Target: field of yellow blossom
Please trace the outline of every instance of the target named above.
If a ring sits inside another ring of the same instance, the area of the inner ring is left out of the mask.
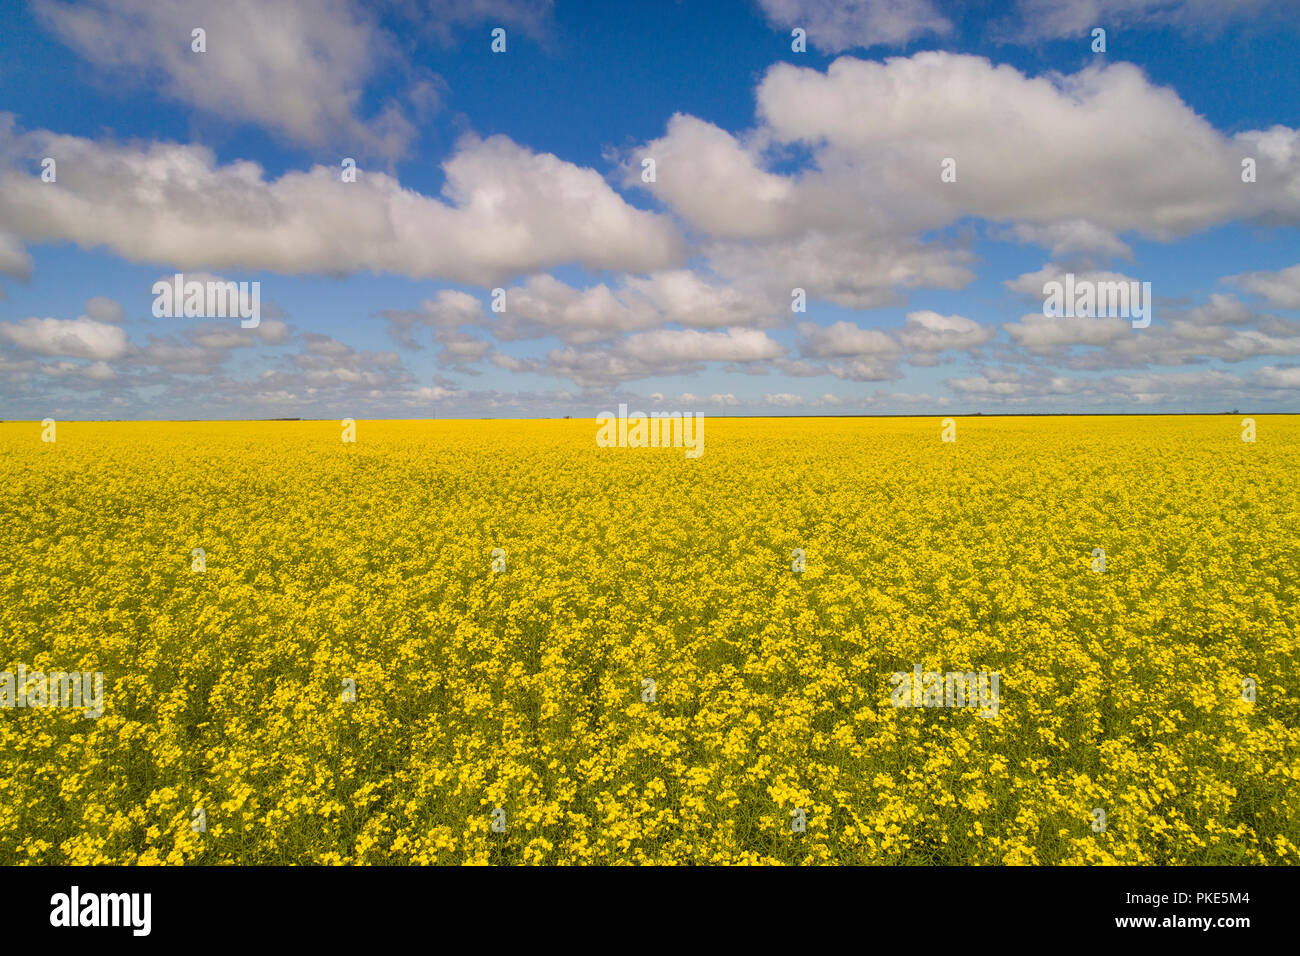
[[[708,419],[704,455],[690,460],[679,449],[597,448],[593,421],[357,421],[355,443],[342,442],[340,422],[58,423],[54,442],[33,422],[0,423],[0,670],[103,672],[104,714],[37,706],[0,708],[0,863],[486,863],[1295,864],[1300,843],[1300,417],[1259,416],[1253,443],[1235,416],[1106,418],[956,418],[956,442],[942,442],[940,419]],[[966,707],[894,707],[891,674],[923,670],[997,673],[1001,685],[996,717]]]

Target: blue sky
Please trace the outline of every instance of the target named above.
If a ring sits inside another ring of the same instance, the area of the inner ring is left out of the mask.
[[[585,3],[417,0],[205,4],[185,0],[6,3],[0,53],[0,417],[23,418],[591,416],[618,403],[718,414],[1295,411],[1300,407],[1300,9],[1291,0],[1018,0],[961,4],[924,0]],[[238,318],[154,317],[152,283],[177,271],[199,281],[260,282],[260,325],[242,329]],[[1141,329],[1126,316],[1044,317],[1043,284],[1069,273],[1082,281],[1151,283],[1152,323]],[[357,160],[356,182],[341,181],[342,158]],[[505,30],[506,52],[491,51],[494,28]],[[793,289],[804,289],[806,312],[791,311]],[[1106,52],[1094,52],[1093,28],[1105,29]],[[192,50],[192,29],[205,30],[205,52]],[[805,31],[806,51],[792,50],[792,29]],[[55,181],[41,181],[45,157],[55,160]]]

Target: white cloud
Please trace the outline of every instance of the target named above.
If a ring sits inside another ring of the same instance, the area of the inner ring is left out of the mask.
[[[601,283],[579,290],[546,274],[530,276],[523,285],[506,289],[505,312],[491,315],[494,334],[503,341],[554,335],[569,344],[586,344],[610,340],[625,332],[651,329],[671,323],[699,328],[718,329],[780,322],[777,312],[786,303],[750,287],[744,282],[729,284],[708,280],[691,270],[669,270],[642,276],[624,275],[618,288]]]
[[[488,357],[493,365],[511,372],[536,372],[540,363],[531,359],[522,359],[494,350]]]
[[[1050,262],[1036,272],[1026,273],[1004,282],[1005,286],[1014,293],[1029,299],[1045,300],[1044,286],[1050,282],[1065,282],[1066,273],[1074,272],[1075,282],[1104,283],[1112,283],[1117,282],[1130,283],[1136,280],[1126,274],[1100,270],[1086,270],[1074,271]]]
[[[506,289],[505,312],[494,314],[494,335],[506,340],[554,334],[569,343],[579,344],[605,340],[625,331],[650,328],[660,323],[660,315],[643,300],[623,296],[603,283],[579,290],[545,273],[529,277],[524,284]]]
[[[1255,382],[1263,387],[1283,389],[1300,390],[1300,366],[1278,367],[1266,366],[1257,370],[1254,375]]]
[[[124,311],[121,304],[110,298],[103,296],[94,296],[86,302],[85,311],[87,317],[102,323],[121,323],[124,318]]]
[[[1129,319],[1114,317],[1049,317],[1037,312],[1025,315],[1017,322],[1003,324],[1003,329],[1020,345],[1035,351],[1075,345],[1105,346],[1129,335],[1136,334]]]
[[[373,117],[361,118],[360,109],[366,85],[385,64],[399,59],[399,48],[362,5],[346,0],[278,0],[271,4],[248,0],[224,0],[216,5],[205,0],[80,0],[76,3],[36,0],[34,9],[40,20],[88,61],[130,81],[147,84],[171,99],[224,118],[257,123],[291,140],[312,145],[350,146],[345,155],[357,153],[401,154],[414,133],[397,103],[391,101]],[[206,30],[206,53],[193,52],[191,34],[196,27]]]
[[[932,311],[923,310],[907,313],[900,337],[901,342],[907,349],[922,352],[938,352],[951,349],[970,350],[985,344],[993,338],[995,331],[972,320],[958,315],[943,316]]]
[[[33,261],[16,236],[6,232],[0,231],[0,274],[25,281],[30,278],[33,268]]]
[[[840,358],[866,355],[879,356],[893,356],[899,352],[899,344],[882,331],[862,328],[852,323],[840,321],[826,328],[810,322],[799,323],[798,330],[801,337],[801,355],[816,358]]]
[[[823,177],[838,183],[839,215],[847,203],[869,212],[885,211],[889,222],[936,226],[968,215],[1038,228],[1038,237],[1062,249],[1094,246],[1123,230],[1168,239],[1237,217],[1276,216],[1293,223],[1300,220],[1300,137],[1284,127],[1223,136],[1168,89],[1152,85],[1132,63],[1093,64],[1073,75],[1027,76],[1009,65],[995,66],[981,57],[927,51],[878,62],[841,57],[823,71],[780,63],[769,69],[757,92],[762,129],[778,141],[812,145]],[[1262,173],[1250,190],[1241,188],[1240,160],[1255,155]],[[940,183],[940,160],[956,159],[957,182]],[[821,201],[805,175],[794,200]]]
[[[662,320],[700,328],[734,327],[766,322],[779,308],[788,308],[788,297],[766,296],[745,282],[721,283],[706,281],[698,273],[688,270],[674,270],[655,273],[645,278],[628,277],[623,285],[629,293],[641,296],[657,310]]]
[[[1043,224],[1017,223],[1012,227],[1011,234],[1020,241],[1046,247],[1054,256],[1094,252],[1105,256],[1131,258],[1133,253],[1129,246],[1112,233],[1084,219],[1072,219]]]
[[[854,381],[882,381],[900,378],[893,359],[877,356],[863,356],[830,365],[827,370],[838,378]]]
[[[803,27],[812,46],[831,53],[837,53],[850,48],[883,45],[898,46],[925,35],[950,33],[953,25],[938,13],[931,0],[758,0],[772,25],[785,29]]]
[[[38,366],[39,373],[52,379],[73,380],[81,379],[90,382],[101,383],[114,380],[117,376],[113,368],[103,361],[97,361],[86,363],[78,363],[66,361],[57,361]]]
[[[438,357],[438,364],[448,366],[457,366],[476,363],[484,358],[492,349],[491,343],[474,337],[464,332],[452,329],[440,329],[435,334],[435,341],[441,346]]]
[[[484,309],[479,299],[472,295],[455,290],[445,289],[440,291],[431,299],[424,300],[418,310],[383,309],[376,313],[387,320],[389,335],[402,347],[414,350],[422,348],[416,337],[417,328],[454,329],[464,325],[477,325],[484,321]]]
[[[1047,317],[1035,312],[1003,326],[1016,344],[1031,351],[1038,359],[1077,370],[1204,364],[1209,358],[1232,363],[1267,356],[1292,356],[1300,354],[1300,321],[1256,311],[1232,295],[1214,294],[1198,305],[1172,305],[1159,309],[1150,328],[1132,329],[1130,319],[1109,317],[1087,318]],[[1028,274],[1006,284],[1029,291],[1039,274]]]
[[[908,238],[877,238],[858,232],[833,232],[814,230],[795,238],[760,242],[719,242],[706,247],[713,270],[732,281],[761,289],[773,299],[782,298],[788,310],[793,288],[803,288],[809,300],[821,299],[849,308],[862,309],[899,304],[901,290],[922,288],[961,289],[974,279],[974,274],[967,266],[972,257],[965,249],[950,249],[938,243],[924,243]]]
[[[1128,375],[1117,375],[1104,380],[1105,386],[1144,404],[1149,404],[1192,399],[1204,402],[1208,396],[1222,398],[1239,393],[1244,383],[1239,377],[1218,369],[1205,369],[1189,372],[1155,373]]]
[[[109,360],[118,358],[127,352],[129,345],[125,331],[119,326],[95,321],[84,316],[77,319],[67,320],[52,318],[27,318],[14,322],[0,322],[0,338],[27,351],[46,356],[61,356],[97,360]]]
[[[1028,374],[1012,369],[987,367],[979,370],[977,375],[951,378],[945,381],[949,387],[965,396],[973,396],[1002,399],[1020,399],[1053,395],[1074,395],[1086,389],[1086,383],[1059,375],[1047,375],[1040,372]]]
[[[213,349],[228,349],[249,347],[259,343],[271,345],[285,344],[291,337],[291,328],[281,320],[263,319],[256,328],[246,329],[235,323],[223,324],[205,324],[190,326],[185,333],[185,337],[194,344],[202,348]]]
[[[1100,26],[1112,31],[1125,27],[1170,25],[1185,30],[1203,30],[1220,28],[1233,18],[1248,22],[1268,11],[1285,12],[1287,0],[1018,0],[1016,15],[1011,20],[1020,28],[1014,32],[1019,39],[1026,40],[1088,36],[1092,28]]]
[[[414,399],[421,401],[445,401],[457,399],[465,396],[465,390],[448,389],[441,386],[424,386],[414,390],[411,394]]]
[[[1031,76],[979,57],[930,51],[878,62],[841,56],[824,71],[779,62],[769,69],[757,88],[759,125],[748,134],[734,134],[692,116],[674,115],[662,136],[624,156],[625,183],[651,192],[702,237],[700,248],[715,275],[776,295],[803,287],[810,296],[853,308],[898,304],[900,289],[962,287],[972,279],[966,247],[928,235],[970,217],[993,224],[990,234],[1043,245],[1060,255],[1131,256],[1124,232],[1166,241],[1234,219],[1277,225],[1300,225],[1300,132],[1282,126],[1225,136],[1168,89],[1155,86],[1133,64],[1096,63],[1072,75]],[[811,160],[795,173],[778,172],[794,147],[811,151]],[[1259,164],[1259,181],[1243,189],[1239,163],[1249,155]],[[656,159],[656,182],[640,182],[640,160],[647,155]],[[947,157],[957,162],[957,182],[940,182],[940,162]]]
[[[714,237],[762,237],[789,233],[789,222],[799,217],[801,210],[793,201],[794,187],[790,179],[760,170],[761,158],[721,128],[691,116],[678,113],[670,118],[665,135],[652,141],[629,156],[625,170],[625,185],[646,187],[677,212],[680,217],[694,227]],[[642,183],[642,161],[647,158],[655,160],[655,182]]]
[[[784,349],[760,330],[737,328],[719,332],[701,332],[694,330],[661,330],[631,335],[621,344],[623,354],[645,360],[678,363],[687,363],[711,361],[747,362],[778,357],[784,353]]]
[[[267,180],[254,162],[217,163],[204,147],[154,143],[142,149],[38,132],[14,136],[0,121],[0,156],[31,166],[33,156],[57,156],[64,171],[56,190],[15,168],[0,170],[0,218],[14,234],[29,241],[68,240],[87,248],[105,246],[127,260],[166,263],[179,270],[238,269],[340,274],[371,270],[490,286],[510,276],[575,262],[591,269],[643,271],[676,265],[684,251],[677,229],[666,217],[632,208],[594,171],[524,149],[503,136],[463,139],[444,165],[446,202],[414,192],[383,173],[367,172],[354,183],[341,183],[338,170],[321,166]]]
[[[779,407],[797,407],[804,404],[804,398],[798,394],[786,393],[777,393],[773,394],[764,394],[763,399],[764,403]]]
[[[1275,272],[1257,271],[1229,277],[1224,280],[1235,284],[1247,292],[1263,297],[1274,308],[1300,309],[1300,263],[1288,268]]]
[[[263,318],[255,330],[259,339],[266,345],[281,345],[287,343],[292,335],[292,329],[288,324],[280,320]]]
[[[605,386],[640,378],[677,374],[691,374],[710,362],[732,363],[742,367],[779,358],[786,350],[758,329],[732,328],[722,331],[703,332],[691,329],[663,329],[632,334],[615,345],[591,348],[570,346],[549,351],[544,362],[529,369],[567,378],[584,388]],[[503,364],[493,355],[494,364]]]

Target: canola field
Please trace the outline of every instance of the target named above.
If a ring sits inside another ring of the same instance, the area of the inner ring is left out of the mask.
[[[0,864],[776,863],[785,864],[1295,864],[1300,837],[1300,417],[1257,416],[1257,441],[1243,441],[1240,416],[1115,418],[956,418],[956,442],[942,442],[940,419],[707,419],[701,458],[674,449],[598,448],[593,421],[357,421],[355,443],[342,442],[340,422],[59,423],[52,443],[36,422],[0,423],[0,670],[102,672],[103,715],[53,705],[0,708]],[[998,674],[997,715],[962,706],[895,706],[893,676],[917,669]]]

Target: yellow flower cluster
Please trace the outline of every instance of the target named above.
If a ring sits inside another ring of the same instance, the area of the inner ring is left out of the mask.
[[[707,452],[597,447],[592,421],[356,422],[356,443],[341,442],[339,422],[193,423],[58,423],[57,441],[41,442],[37,423],[0,423],[0,670],[103,672],[104,712],[97,720],[66,706],[0,708],[0,863],[724,863],[1087,864],[1296,863],[1300,826],[1300,418],[1259,416],[1257,442],[1242,442],[1236,418],[960,418],[948,443],[937,419],[710,419]],[[891,676],[917,668],[999,675],[997,716],[970,708],[893,705]]]

